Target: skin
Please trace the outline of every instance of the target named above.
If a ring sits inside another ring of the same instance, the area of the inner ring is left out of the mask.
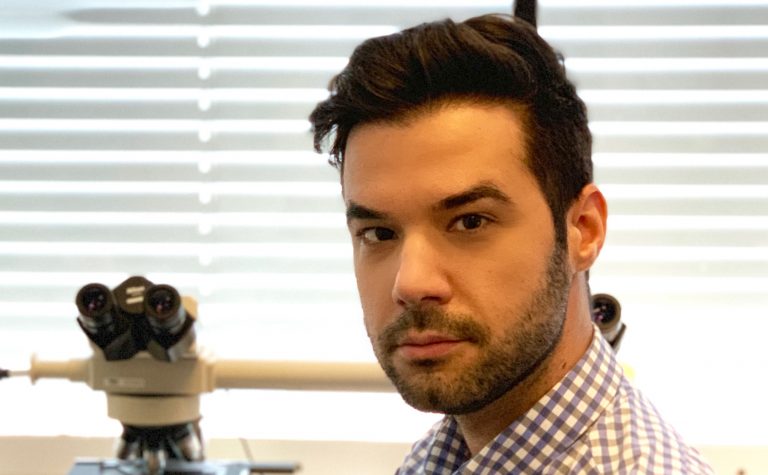
[[[566,214],[567,250],[556,247],[551,213],[537,182],[524,163],[526,152],[521,119],[511,106],[456,102],[416,114],[405,121],[367,124],[354,128],[347,143],[342,183],[353,247],[355,272],[367,331],[378,359],[407,402],[420,410],[454,414],[473,455],[527,410],[575,365],[591,342],[593,330],[584,275],[598,255],[605,237],[606,209],[604,198],[595,185],[588,184]],[[509,367],[499,369],[500,362],[510,360]]]

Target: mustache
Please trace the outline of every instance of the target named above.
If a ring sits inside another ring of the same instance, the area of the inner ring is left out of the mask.
[[[449,313],[436,306],[415,306],[408,308],[401,313],[394,322],[387,326],[379,336],[378,340],[380,348],[387,354],[394,351],[408,332],[413,330],[420,331],[432,330],[466,340],[482,346],[487,344],[490,340],[490,329],[474,320],[469,315],[458,313]]]

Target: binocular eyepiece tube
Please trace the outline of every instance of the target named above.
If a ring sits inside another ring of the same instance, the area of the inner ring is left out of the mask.
[[[89,339],[102,350],[107,360],[122,360],[131,358],[140,351],[146,350],[154,357],[162,360],[173,361],[186,351],[195,339],[193,330],[194,316],[188,314],[182,298],[177,290],[172,286],[163,284],[156,285],[142,276],[132,276],[112,290],[100,283],[88,284],[80,289],[76,297],[76,303],[79,313],[77,320]]]

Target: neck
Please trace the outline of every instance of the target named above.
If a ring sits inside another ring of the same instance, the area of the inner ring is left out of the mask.
[[[514,421],[520,418],[531,408],[573,368],[583,355],[591,343],[593,331],[589,299],[583,274],[578,274],[571,285],[565,322],[561,338],[550,356],[542,362],[536,370],[518,385],[490,404],[473,413],[455,416],[472,456],[476,454]]]

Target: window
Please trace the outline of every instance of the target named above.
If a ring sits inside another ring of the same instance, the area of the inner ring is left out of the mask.
[[[97,281],[113,287],[130,275],[141,274],[198,298],[200,343],[223,358],[373,361],[359,311],[336,172],[312,151],[306,118],[356,44],[365,38],[445,16],[461,19],[487,12],[509,12],[511,1],[333,1],[291,0],[151,1],[81,0],[34,2],[11,0],[0,15],[0,367],[24,368],[31,353],[63,358],[86,356],[90,351],[75,321],[74,295],[82,285]],[[628,330],[619,357],[634,369],[636,382],[693,444],[765,444],[768,419],[758,411],[766,386],[758,376],[768,362],[762,341],[768,321],[768,2],[741,0],[553,0],[539,2],[539,31],[565,53],[567,69],[587,102],[595,138],[596,177],[610,202],[609,240],[592,275],[592,289],[619,298]],[[415,414],[394,394],[221,391],[203,396],[204,429],[208,436],[409,441],[419,436],[435,416]],[[35,387],[16,379],[3,381],[2,434],[117,435],[116,423],[107,419],[103,395],[64,381],[40,381]]]

